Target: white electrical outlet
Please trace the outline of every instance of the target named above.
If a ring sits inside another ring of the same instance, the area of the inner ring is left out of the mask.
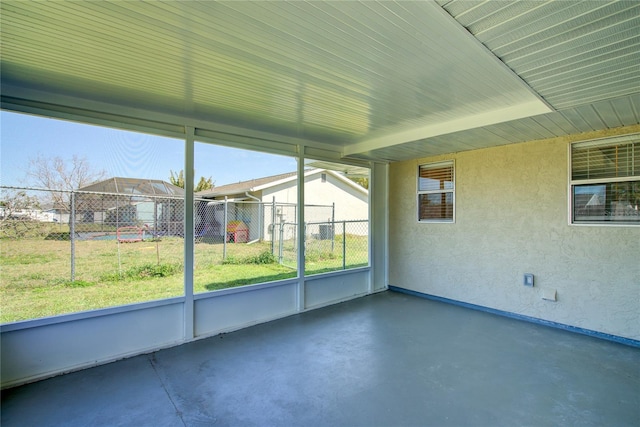
[[[524,286],[534,287],[534,275],[530,273],[525,273],[524,276],[523,282]]]

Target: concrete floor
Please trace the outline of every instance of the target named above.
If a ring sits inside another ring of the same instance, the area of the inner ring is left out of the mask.
[[[4,391],[2,395],[1,426],[424,426],[640,426],[640,349],[555,329],[397,293],[387,292],[150,354]]]

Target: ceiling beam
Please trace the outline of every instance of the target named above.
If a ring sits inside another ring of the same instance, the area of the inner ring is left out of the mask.
[[[434,123],[395,133],[376,137],[345,147],[342,155],[346,157],[385,148],[447,134],[486,126],[547,113],[553,111],[548,105],[537,99],[517,104],[517,105],[462,117],[451,120],[439,122],[434,119]]]

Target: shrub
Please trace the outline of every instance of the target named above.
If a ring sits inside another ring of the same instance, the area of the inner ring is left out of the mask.
[[[268,250],[266,250],[257,255],[253,255],[239,258],[229,254],[223,262],[223,263],[228,265],[251,264],[262,265],[269,264],[273,264],[277,262],[276,257]]]
[[[66,241],[70,241],[70,233],[68,232],[52,232],[47,234],[44,238],[44,240],[49,240]]]
[[[341,258],[334,253],[330,251],[313,250],[309,250],[305,252],[305,260],[309,262],[317,262],[327,260],[331,260]]]
[[[101,281],[117,281],[124,278],[132,280],[140,280],[149,278],[168,277],[180,273],[182,270],[182,265],[178,264],[158,264],[148,263],[146,264],[132,267],[124,271],[120,274],[114,273],[105,274],[101,276]]]
[[[166,277],[171,276],[178,273],[182,270],[181,266],[176,264],[145,264],[143,265],[134,267],[128,270],[124,274],[125,276],[131,278],[137,278]]]
[[[242,260],[232,255],[227,255],[225,259],[222,262],[223,265],[233,265],[242,264]]]
[[[28,239],[40,239],[48,235],[53,227],[50,223],[45,223],[29,219],[30,218],[22,218],[20,219],[3,219],[0,223],[0,238],[15,240]]]
[[[89,287],[95,285],[95,283],[81,280],[77,280],[73,281],[66,281],[61,284],[64,286],[70,288],[80,288]]]
[[[272,264],[277,262],[277,260],[274,254],[269,251],[264,251],[258,255],[252,257],[248,257],[250,262],[245,262],[248,264]]]

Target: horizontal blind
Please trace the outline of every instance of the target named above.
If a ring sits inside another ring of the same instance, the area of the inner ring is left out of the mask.
[[[453,163],[441,164],[427,165],[421,165],[419,168],[419,182],[418,191],[453,190],[453,180],[454,178]]]
[[[446,220],[453,221],[453,216],[454,206],[453,193],[448,193],[432,194],[419,194],[418,197],[419,220]]]
[[[640,176],[640,135],[636,141],[620,142],[618,143],[604,142],[598,145],[590,144],[573,144],[571,150],[572,154],[571,158],[572,166],[572,180],[595,179]]]

